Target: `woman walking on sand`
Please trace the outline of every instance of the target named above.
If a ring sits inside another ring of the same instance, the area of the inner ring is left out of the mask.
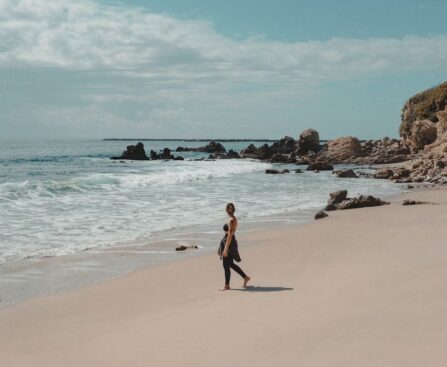
[[[235,237],[235,233],[238,223],[237,219],[234,214],[235,212],[235,207],[233,203],[228,203],[225,209],[228,216],[228,222],[223,227],[225,234],[221,241],[218,253],[222,260],[225,274],[225,286],[221,289],[222,291],[230,289],[230,279],[231,273],[230,269],[232,269],[238,273],[244,280],[243,287],[245,288],[248,282],[251,278],[243,272],[243,271],[239,266],[234,263],[234,260],[240,263],[241,259],[238,250],[238,244]]]

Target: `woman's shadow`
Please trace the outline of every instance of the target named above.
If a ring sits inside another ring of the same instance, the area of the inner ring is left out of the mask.
[[[248,285],[246,288],[238,289],[237,290],[248,292],[273,292],[288,291],[293,290],[293,288],[287,287],[266,286],[254,286]]]

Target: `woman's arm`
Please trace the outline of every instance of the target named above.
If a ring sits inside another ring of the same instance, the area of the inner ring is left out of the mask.
[[[226,257],[228,256],[228,250],[235,232],[236,226],[236,220],[235,218],[231,218],[229,224],[228,234],[227,237],[223,253],[223,256]]]

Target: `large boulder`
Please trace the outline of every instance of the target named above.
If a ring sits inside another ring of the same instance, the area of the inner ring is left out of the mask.
[[[447,106],[446,110],[438,112],[436,116],[437,116],[438,120],[436,123],[437,132],[436,130],[436,140],[431,144],[424,147],[425,152],[440,153],[447,153]]]
[[[145,153],[144,144],[140,142],[135,145],[131,145],[127,146],[125,151],[124,151],[120,157],[111,157],[111,159],[130,160],[147,160],[149,159]]]
[[[413,151],[417,151],[423,148],[423,143],[426,142],[425,145],[433,143],[435,140],[430,141],[433,138],[431,126],[427,122],[421,123],[423,121],[429,121],[435,124],[439,121],[438,112],[446,110],[447,104],[447,81],[437,86],[429,89],[417,94],[409,99],[403,107],[401,117],[402,119],[399,131],[402,139]],[[414,129],[414,124],[419,121],[418,127]],[[419,137],[420,132],[426,136]],[[430,132],[426,131],[429,127]],[[432,138],[426,139],[427,136]]]
[[[340,162],[345,161],[353,161],[357,158],[363,155],[361,144],[359,140],[356,137],[349,136],[345,137],[341,137],[328,142],[328,155],[332,161],[336,161]]]
[[[353,169],[342,169],[340,170],[334,170],[333,173],[336,177],[345,178],[358,178],[357,174],[355,173]]]
[[[412,151],[416,152],[423,149],[427,145],[431,144],[435,142],[437,138],[437,125],[433,122],[427,119],[425,120],[416,120],[412,125],[410,131],[410,135],[406,138],[405,143]]]
[[[293,138],[289,136],[285,136],[285,137],[276,142],[274,142],[270,148],[274,155],[278,153],[281,154],[289,154],[295,151],[297,143]]]
[[[320,150],[320,142],[319,133],[315,130],[310,128],[305,130],[300,134],[298,142],[298,153],[301,154],[307,154],[308,151],[312,151],[316,152]]]

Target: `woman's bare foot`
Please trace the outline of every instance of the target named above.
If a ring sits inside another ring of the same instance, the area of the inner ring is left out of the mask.
[[[244,288],[248,287],[247,286],[247,283],[252,279],[248,276],[247,275],[244,279],[243,289]]]
[[[222,288],[218,290],[223,291],[230,290],[231,289],[229,285],[226,285]]]

